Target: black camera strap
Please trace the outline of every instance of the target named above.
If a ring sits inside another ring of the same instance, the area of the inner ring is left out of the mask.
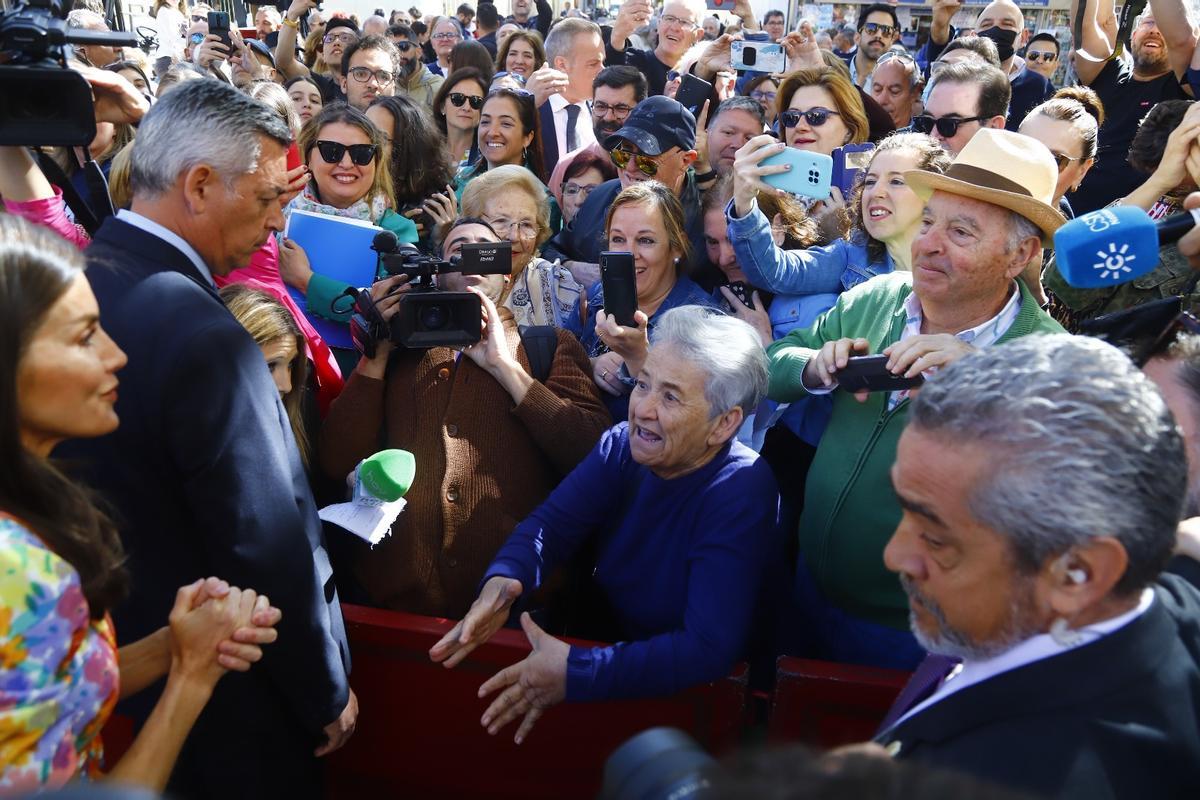
[[[39,167],[48,180],[62,191],[65,201],[74,214],[75,220],[93,237],[103,220],[114,213],[106,182],[98,164],[90,158],[83,168],[89,194],[94,203],[100,197],[95,211],[77,190],[72,182],[59,165],[47,154],[39,149],[35,151]]]
[[[558,336],[555,328],[547,325],[538,326],[521,326],[518,331],[530,365],[530,375],[540,382],[545,383],[550,374],[558,344]]]

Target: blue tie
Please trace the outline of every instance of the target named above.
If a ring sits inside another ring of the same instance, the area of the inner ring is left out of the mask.
[[[566,144],[568,153],[579,148],[578,139],[576,130],[580,109],[578,105],[571,104],[566,107],[567,117]]]

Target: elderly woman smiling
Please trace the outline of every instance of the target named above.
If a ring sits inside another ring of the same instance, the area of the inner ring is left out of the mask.
[[[724,676],[743,654],[762,574],[777,530],[778,492],[769,467],[734,437],[745,415],[762,400],[766,386],[766,363],[759,337],[747,323],[698,306],[685,306],[664,313],[656,326],[654,340],[631,397],[628,421],[609,430],[587,457],[535,512],[518,525],[486,572],[480,594],[463,620],[429,651],[432,659],[452,667],[505,624],[511,605],[593,538],[597,549],[595,577],[628,640],[606,647],[574,648],[542,632],[525,613],[520,620],[534,648],[528,658],[498,673],[481,687],[480,694],[500,693],[481,719],[492,735],[518,717],[525,716],[515,736],[519,744],[545,709],[563,700],[582,701],[665,695]]]

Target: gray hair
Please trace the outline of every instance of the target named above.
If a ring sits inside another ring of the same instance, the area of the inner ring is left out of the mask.
[[[187,81],[162,97],[146,115],[139,127],[131,155],[130,189],[135,196],[150,198],[160,196],[170,190],[180,175],[198,164],[208,164],[228,182],[256,169],[261,151],[259,136],[265,136],[285,146],[292,141],[291,131],[276,111],[244,94],[228,84],[214,79]]]
[[[1060,334],[1026,336],[1007,344],[982,349],[945,368],[919,392],[910,409],[909,425],[938,436],[949,444],[968,443],[987,449],[989,473],[972,492],[968,503],[975,518],[1008,539],[1018,571],[1032,575],[1048,560],[1101,535],[1119,540],[1128,554],[1128,564],[1114,591],[1125,596],[1147,585],[1161,572],[1171,554],[1185,496],[1188,472],[1183,441],[1160,393],[1121,351],[1097,339]]]
[[[710,406],[710,420],[740,406],[746,416],[752,413],[765,397],[768,383],[768,361],[758,335],[751,326],[737,318],[703,306],[688,305],[672,309],[662,314],[655,322],[653,330],[653,347],[673,347],[677,354],[707,374],[705,396]]]
[[[711,128],[722,114],[731,110],[741,110],[751,115],[762,125],[766,126],[766,119],[764,111],[757,101],[745,95],[735,95],[724,100],[716,107],[715,112],[711,113],[707,128]]]
[[[1006,254],[1012,253],[1025,239],[1032,237],[1041,240],[1042,236],[1041,228],[1025,216],[1010,210],[1009,213],[1008,232],[1005,245]]]
[[[553,67],[556,58],[560,56],[567,58],[574,44],[577,36],[587,34],[602,35],[599,26],[589,20],[578,18],[566,18],[556,24],[550,29],[544,44],[547,62]]]
[[[84,8],[78,8],[69,12],[66,19],[66,27],[74,29],[108,29],[108,25],[103,15],[91,10]]]

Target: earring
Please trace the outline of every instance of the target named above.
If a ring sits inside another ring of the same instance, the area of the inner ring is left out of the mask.
[[[1049,634],[1054,642],[1064,649],[1073,648],[1083,643],[1084,639],[1083,635],[1078,632],[1071,629],[1069,623],[1065,617],[1058,617],[1052,623],[1049,630]]]

